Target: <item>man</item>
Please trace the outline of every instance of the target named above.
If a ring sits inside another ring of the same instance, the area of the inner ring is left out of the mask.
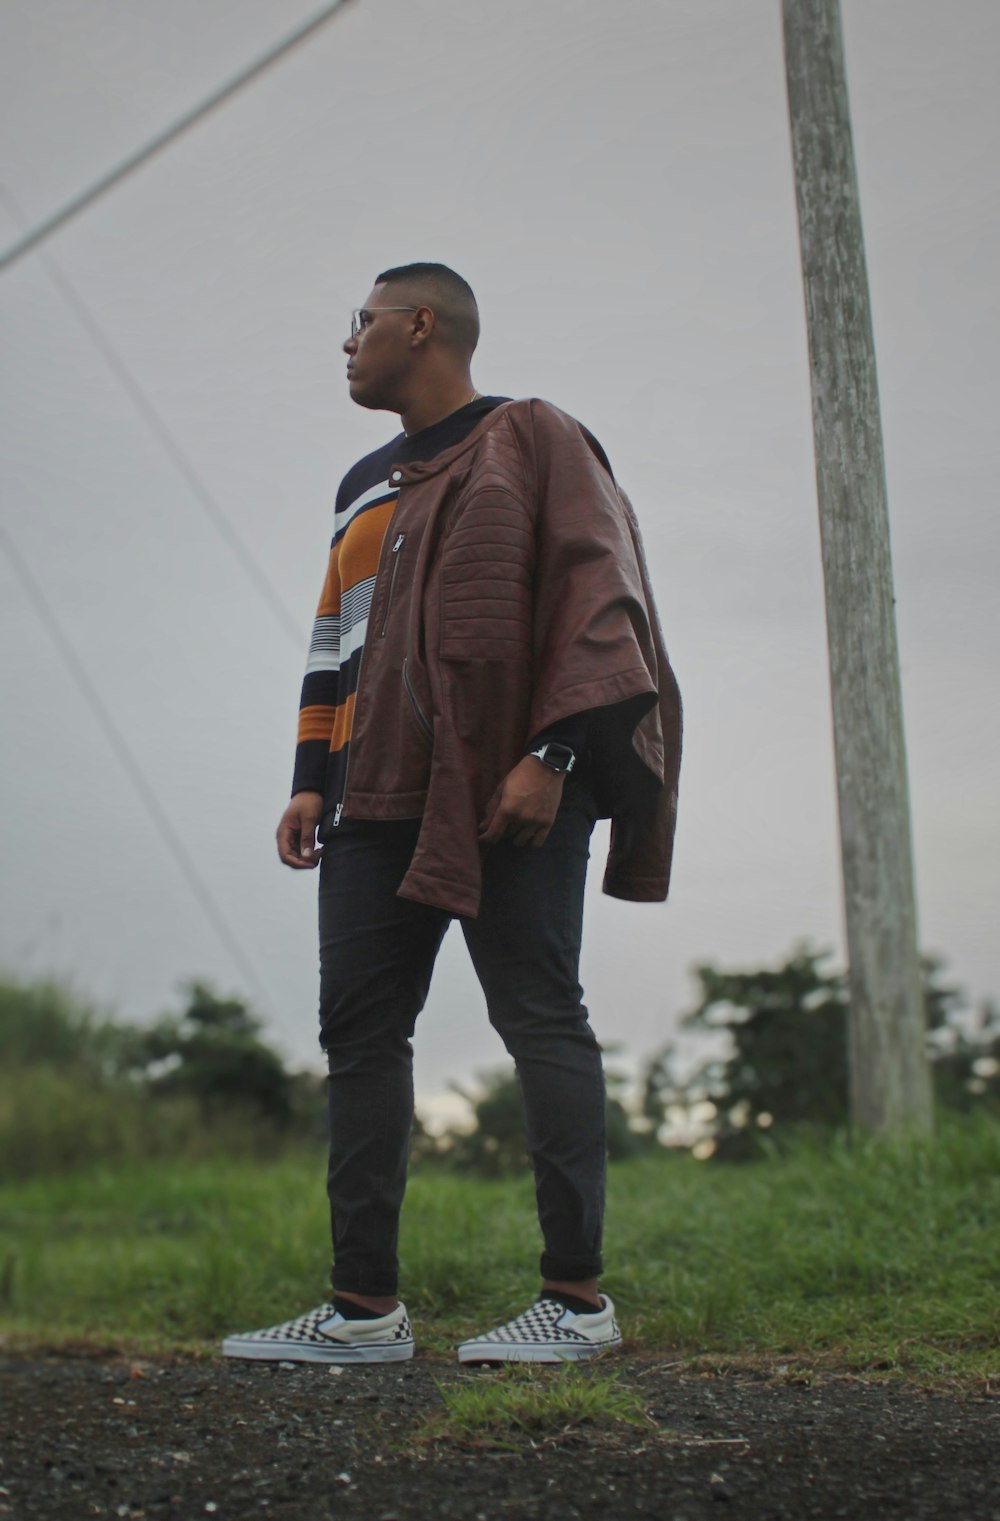
[[[445,930],[458,917],[496,1029],[514,1058],[522,1090],[544,1247],[541,1296],[524,1314],[461,1345],[462,1362],[589,1359],[621,1341],[611,1301],[599,1291],[605,1162],[605,1097],[600,1052],[583,1007],[578,968],[588,841],[596,816],[613,818],[605,891],[634,900],[662,901],[668,886],[680,744],[680,702],[658,628],[634,519],[599,445],[577,422],[545,403],[479,395],[469,371],[480,327],[474,292],[442,264],[412,264],[379,274],[344,343],[351,399],[362,407],[399,413],[404,432],[350,469],[338,490],[332,546],[302,693],[293,795],[277,832],[279,856],[293,870],[320,867],[321,1041],[329,1063],[329,1194],[334,1256],[332,1301],[281,1325],[226,1339],[227,1356],[340,1363],[394,1361],[413,1356],[411,1326],[398,1294],[396,1247],[413,1104],[411,1037]]]

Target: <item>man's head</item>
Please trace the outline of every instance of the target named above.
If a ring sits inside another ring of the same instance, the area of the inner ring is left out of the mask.
[[[344,342],[344,351],[349,355],[348,376],[351,399],[365,408],[406,413],[418,395],[432,389],[461,388],[469,383],[469,365],[479,337],[479,314],[473,290],[463,278],[443,264],[415,263],[388,269],[377,276],[372,290],[356,316],[358,331]]]

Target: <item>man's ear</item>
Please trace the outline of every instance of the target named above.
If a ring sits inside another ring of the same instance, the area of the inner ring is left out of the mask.
[[[423,345],[430,337],[436,322],[435,314],[432,309],[426,306],[419,306],[413,314],[411,328],[411,346],[415,347]]]

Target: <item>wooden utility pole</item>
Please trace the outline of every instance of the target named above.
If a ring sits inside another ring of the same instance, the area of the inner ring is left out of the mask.
[[[853,1122],[869,1132],[929,1131],[933,1121],[919,961],[906,769],[882,438],[873,336],[845,74],[839,0],[783,0],[785,57],[809,343],[817,482],[824,570],[849,965],[851,1106]]]

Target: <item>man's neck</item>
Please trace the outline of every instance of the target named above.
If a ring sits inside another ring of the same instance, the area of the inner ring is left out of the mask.
[[[470,376],[466,375],[453,385],[429,395],[425,394],[417,399],[400,414],[403,431],[409,436],[435,424],[471,402],[478,396]]]

